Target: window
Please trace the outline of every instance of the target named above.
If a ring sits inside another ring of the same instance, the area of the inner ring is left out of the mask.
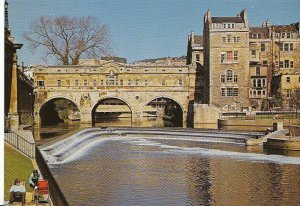
[[[226,37],[222,37],[222,42],[225,43],[226,41]]]
[[[227,35],[227,42],[230,43],[231,41],[231,35]]]
[[[252,38],[256,38],[255,39],[257,38],[257,34],[252,34]]]
[[[238,51],[234,51],[234,62],[238,62]]]
[[[252,50],[252,58],[255,58],[256,56],[256,50]]]
[[[93,79],[93,86],[96,87],[97,85],[97,80],[95,79]]]
[[[284,38],[285,38],[285,33],[281,33],[281,37]]]
[[[285,60],[284,62],[284,66],[285,68],[289,68],[289,60]]]
[[[75,85],[76,87],[79,86],[79,80],[75,80]]]
[[[226,54],[226,62],[232,62],[232,51],[227,51]]]
[[[123,79],[120,79],[120,86],[123,86],[124,82],[123,84]]]
[[[256,76],[260,76],[261,72],[260,71],[260,67],[256,67]]]
[[[223,52],[221,52],[221,63],[224,63],[225,61],[225,53]]]
[[[145,79],[145,86],[148,86],[148,81],[149,80]]]
[[[228,82],[232,82],[233,74],[234,73],[230,70],[227,70],[226,73],[226,81]]]
[[[292,38],[292,37],[291,33],[287,33],[286,39],[287,38]]]
[[[237,83],[238,81],[238,75],[234,75],[234,82]]]
[[[225,75],[221,75],[221,83],[225,83]]]
[[[293,51],[293,43],[288,44],[290,45],[290,51]]]
[[[128,86],[131,86],[131,80],[128,80]]]
[[[280,68],[283,68],[283,61],[280,61],[279,64]]]
[[[237,37],[237,42],[240,42],[240,37]]]
[[[235,37],[233,37],[233,42],[236,43],[237,42],[237,38]]]
[[[178,82],[179,86],[183,86],[183,80],[181,78]]]
[[[258,34],[258,35],[259,40],[262,36],[261,34]]]
[[[280,50],[281,51],[293,51],[294,47],[293,49],[293,43],[281,43],[279,44]]]
[[[57,86],[60,87],[61,85],[61,80],[57,80]]]
[[[226,96],[225,92],[225,88],[221,88],[221,96],[225,97]]]
[[[266,48],[264,43],[262,44],[261,45],[261,51],[266,51]]]
[[[233,88],[227,88],[227,97],[229,97],[233,96],[234,92],[233,94]]]
[[[196,61],[200,61],[200,54],[196,54]]]
[[[289,83],[290,83],[290,77],[286,77],[286,82]]]
[[[162,86],[163,86],[167,85],[166,84],[165,80],[162,80],[162,84],[161,82]]]
[[[252,79],[252,84],[253,88],[256,88],[257,87],[256,83],[256,79]]]
[[[233,91],[233,96],[239,96],[238,88],[234,88]]]
[[[263,65],[268,65],[268,61],[263,61]]]
[[[260,88],[262,87],[262,83],[261,79],[257,79],[257,87]]]
[[[289,51],[289,44],[284,44],[284,51]]]
[[[38,80],[37,83],[38,88],[39,87],[43,87],[44,85],[44,80]]]
[[[136,80],[136,86],[139,86],[140,85],[140,81],[138,80]]]
[[[86,80],[84,80],[84,86],[88,86],[88,81]]]
[[[104,84],[104,80],[102,78],[100,81],[101,86],[105,85]]]
[[[300,78],[299,76],[298,81],[300,84]]]
[[[262,87],[266,87],[266,79],[262,79]]]
[[[280,51],[283,51],[283,43],[280,43],[279,45]]]

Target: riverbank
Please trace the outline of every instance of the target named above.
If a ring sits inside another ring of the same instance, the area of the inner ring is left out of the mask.
[[[28,180],[30,175],[35,167],[35,162],[30,159],[13,147],[6,143],[5,142],[4,151],[5,155],[4,156],[4,171],[5,175],[4,182],[4,198],[5,202],[9,201],[9,197],[10,195],[9,190],[12,184],[12,181],[17,178],[21,181],[25,183],[26,191],[26,205],[29,205],[31,202],[32,193],[31,190],[33,190],[29,187]]]

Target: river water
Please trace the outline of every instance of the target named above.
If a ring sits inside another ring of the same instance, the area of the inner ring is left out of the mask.
[[[230,205],[270,205],[274,206],[291,205],[300,205],[300,158],[265,154],[261,147],[252,147],[248,148],[240,144],[235,144],[167,139],[141,135],[132,137],[128,135],[124,137],[107,138],[102,141],[96,141],[89,147],[84,150],[72,151],[69,155],[73,158],[66,158],[59,163],[50,164],[50,169],[71,205],[75,206],[82,205],[121,206],[138,205],[219,205],[223,206]]]

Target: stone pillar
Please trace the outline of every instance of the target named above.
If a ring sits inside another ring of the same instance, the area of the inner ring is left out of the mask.
[[[81,124],[92,124],[92,115],[90,111],[85,110],[81,112],[80,120]]]
[[[132,122],[131,126],[134,127],[140,127],[142,124],[142,116],[143,116],[141,111],[132,110]]]
[[[17,105],[18,101],[17,96],[17,84],[18,80],[17,67],[17,58],[16,51],[14,51],[13,56],[13,63],[11,73],[11,87],[10,100],[9,111],[8,116],[10,124],[10,128],[18,128],[19,126],[19,118]]]
[[[187,111],[184,110],[183,112],[182,123],[182,127],[185,128],[187,127]]]

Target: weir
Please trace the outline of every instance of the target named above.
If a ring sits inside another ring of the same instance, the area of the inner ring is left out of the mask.
[[[259,133],[243,133],[245,132],[236,133],[211,130],[196,131],[189,129],[176,129],[171,131],[166,129],[150,128],[87,128],[89,129],[84,129],[65,139],[48,146],[43,145],[40,149],[46,161],[50,164],[59,164],[74,159],[79,155],[83,155],[85,151],[96,145],[100,144],[107,141],[118,140],[124,140],[141,138],[146,139],[162,139],[183,140],[226,143],[241,144],[246,144],[247,140],[260,137],[263,135]]]

